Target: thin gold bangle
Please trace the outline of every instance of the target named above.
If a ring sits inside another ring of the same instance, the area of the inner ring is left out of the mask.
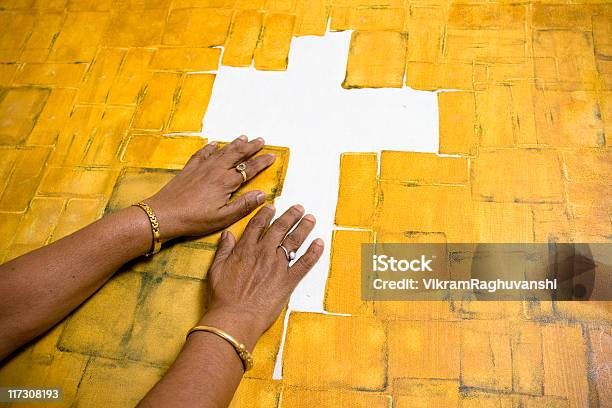
[[[151,248],[149,252],[144,255],[149,257],[159,252],[161,248],[161,238],[158,220],[153,210],[150,206],[143,202],[139,202],[133,205],[144,210],[148,217],[151,225],[152,233],[152,243]]]
[[[211,326],[195,326],[187,332],[186,338],[192,333],[198,331],[203,331],[212,333],[222,338],[231,344],[236,351],[243,364],[244,372],[246,372],[252,368],[253,364],[253,359],[250,352],[247,349],[245,345],[239,342],[234,338],[230,335],[224,331]]]

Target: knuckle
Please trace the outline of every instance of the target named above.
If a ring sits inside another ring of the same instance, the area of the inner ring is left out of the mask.
[[[280,218],[276,221],[276,225],[278,229],[284,230],[288,230],[290,227],[290,226],[289,222],[284,219]]]
[[[243,147],[246,143],[246,142],[240,139],[237,139],[230,143],[229,148],[230,146],[233,150],[237,150]]]
[[[200,150],[198,150],[191,156],[189,161],[194,161],[200,159],[202,156],[202,151]]]
[[[308,268],[303,262],[298,262],[292,267],[293,273],[291,274],[293,279],[295,283],[299,282],[303,276],[307,272]]]
[[[252,200],[249,199],[245,197],[243,197],[241,201],[242,201],[241,206],[243,213],[247,214],[251,212],[253,208],[252,204]]]
[[[214,146],[208,145],[202,149],[205,154],[208,155],[213,153],[215,149]]]
[[[239,146],[235,149],[235,153],[241,156],[244,156],[248,151],[248,147],[244,145],[240,146]]]
[[[300,246],[299,240],[297,239],[295,235],[291,234],[293,235],[288,235],[285,240],[285,243],[293,250],[294,250]]]
[[[299,217],[300,217],[302,213],[299,209],[295,207],[291,207],[289,210],[289,212],[292,216]]]
[[[252,160],[253,162],[253,166],[257,168],[261,168],[265,166],[266,164],[266,160],[265,156],[257,156]]]
[[[236,186],[236,183],[233,178],[228,177],[228,178],[223,179],[221,182],[222,187],[232,189]]]
[[[309,251],[305,253],[303,257],[304,265],[305,265],[309,268],[313,266],[316,261],[317,258],[316,258],[315,254],[310,251]]]
[[[265,227],[265,221],[263,217],[257,216],[253,218],[252,218],[250,222],[251,226],[255,228],[260,229]]]

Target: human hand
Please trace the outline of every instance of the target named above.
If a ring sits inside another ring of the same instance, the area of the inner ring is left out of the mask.
[[[208,311],[200,324],[232,325],[227,328],[230,333],[234,333],[248,344],[250,338],[254,341],[274,322],[288,302],[290,295],[303,277],[317,262],[323,251],[323,240],[315,239],[304,254],[291,265],[283,249],[278,246],[282,243],[289,252],[298,250],[314,227],[316,219],[310,214],[303,217],[304,211],[303,206],[297,205],[292,207],[269,226],[275,212],[273,206],[265,206],[251,219],[238,243],[230,232],[226,231],[222,234],[214,261],[207,275],[209,284],[210,298]]]
[[[153,208],[160,223],[160,232],[163,241],[185,236],[199,236],[206,235],[226,227],[249,214],[266,200],[262,191],[250,191],[229,203],[230,196],[243,184],[243,176],[234,168],[240,163],[245,162],[247,181],[251,179],[274,162],[275,157],[272,153],[250,158],[264,147],[264,140],[259,138],[249,142],[246,136],[241,136],[219,150],[216,143],[208,144],[193,155],[180,173],[176,176],[157,193],[144,201]]]

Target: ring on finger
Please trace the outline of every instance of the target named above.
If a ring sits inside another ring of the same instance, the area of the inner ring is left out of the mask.
[[[291,261],[295,259],[296,255],[295,251],[290,251],[282,244],[281,243],[278,247],[282,249],[284,252],[287,259],[287,261]]]
[[[244,182],[248,181],[247,180],[246,167],[246,163],[242,162],[235,167],[235,169],[242,175],[243,181]]]

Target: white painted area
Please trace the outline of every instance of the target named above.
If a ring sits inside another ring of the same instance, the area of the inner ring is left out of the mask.
[[[396,150],[436,152],[438,147],[437,97],[435,93],[401,89],[342,89],[341,84],[344,77],[351,32],[337,32],[321,37],[298,37],[293,40],[289,59],[290,63],[287,72],[271,72],[221,66],[218,71],[210,104],[204,121],[203,134],[213,140],[229,140],[243,133],[252,138],[262,136],[268,144],[291,147],[291,156],[282,194],[276,204],[278,215],[295,202],[303,204],[318,220],[313,236],[323,237],[327,247],[326,255],[295,292],[291,304],[294,309],[317,311],[322,310],[322,290],[328,271],[330,242],[337,197],[340,154],[344,152],[377,152],[381,150]]]
[[[269,72],[243,68],[219,67],[210,104],[204,119],[203,135],[212,140],[230,140],[243,133],[252,138],[262,136],[269,145],[288,146],[292,150],[282,194],[276,204],[278,215],[295,203],[300,203],[317,217],[317,226],[310,239],[321,236],[326,242],[326,253],[315,268],[301,283],[292,296],[289,309],[307,311],[322,311],[323,294],[329,266],[329,254],[337,198],[340,154],[344,152],[377,152],[384,150],[438,152],[438,118],[436,93],[401,89],[344,89],[340,86],[344,78],[351,32],[329,32],[323,37],[299,37],[293,39],[289,59],[289,69],[285,72]]]

